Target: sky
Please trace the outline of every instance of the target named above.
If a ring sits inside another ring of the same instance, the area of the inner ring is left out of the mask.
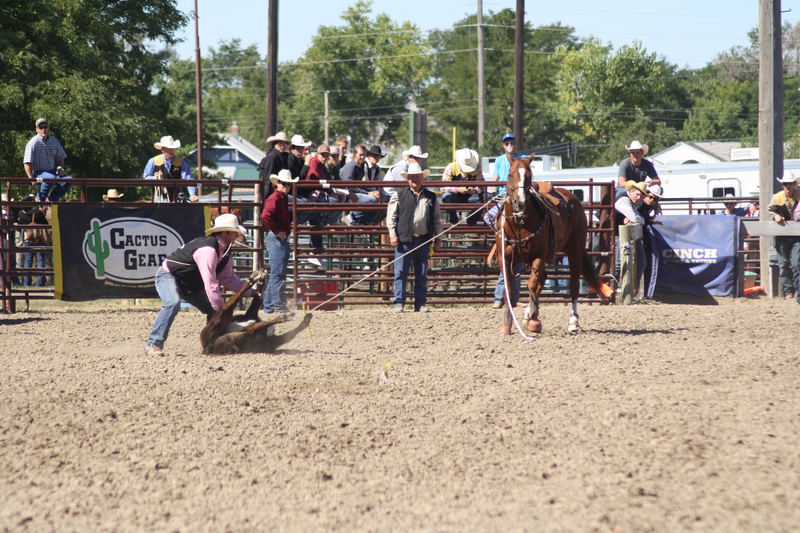
[[[547,3],[527,1],[525,18],[535,27],[558,22],[575,28],[577,37],[594,36],[615,49],[639,39],[650,54],[654,52],[680,67],[701,68],[717,55],[733,46],[748,46],[747,32],[758,25],[758,0],[700,1],[696,0],[646,1],[634,2],[618,0],[561,0]],[[217,48],[220,41],[240,38],[244,47],[256,44],[263,57],[267,53],[268,0],[196,0],[198,5],[201,55],[206,56],[210,47]],[[340,13],[355,2],[279,0],[279,62],[294,62],[311,46],[311,40],[320,25],[342,25]],[[372,14],[385,13],[396,21],[410,21],[423,30],[450,29],[456,22],[477,11],[477,3],[457,0],[373,0]],[[195,32],[193,19],[181,35],[186,40],[175,48],[182,59],[195,58]],[[794,23],[800,20],[800,1],[782,0],[783,20]],[[482,6],[485,14],[516,6],[516,1],[486,0]],[[194,0],[178,0],[178,8],[189,15],[194,9]]]

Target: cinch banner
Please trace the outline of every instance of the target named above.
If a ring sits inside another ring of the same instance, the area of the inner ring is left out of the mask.
[[[736,263],[740,237],[739,229],[741,222],[737,216],[692,215],[684,216],[672,215],[657,218],[662,225],[649,226],[646,237],[651,239],[653,258],[658,264],[651,277],[651,285],[660,291],[701,296],[732,296],[736,286]]]
[[[122,208],[105,204],[101,207],[66,203],[59,203],[52,206],[53,259],[55,275],[55,298],[67,301],[87,301],[112,298],[158,298],[154,283],[155,271],[166,256],[187,242],[202,235],[205,229],[210,228],[210,211],[208,207],[197,205],[160,204],[156,207]]]

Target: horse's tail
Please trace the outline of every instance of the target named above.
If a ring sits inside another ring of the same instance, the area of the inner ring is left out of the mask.
[[[603,304],[609,303],[608,296],[613,293],[613,290],[601,280],[588,254],[583,254],[582,270],[582,274],[585,280],[598,296]]]

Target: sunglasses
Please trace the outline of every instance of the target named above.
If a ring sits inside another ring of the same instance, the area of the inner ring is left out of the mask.
[[[506,141],[502,144],[507,145],[514,145],[517,143],[514,141]]]
[[[49,125],[44,124],[46,125],[41,125],[37,126],[37,129],[42,129],[44,130],[49,129]]]

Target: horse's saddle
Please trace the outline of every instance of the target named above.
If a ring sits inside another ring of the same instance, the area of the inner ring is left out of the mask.
[[[531,186],[540,196],[545,204],[544,208],[550,212],[548,228],[548,236],[549,244],[547,256],[545,258],[545,263],[550,265],[554,264],[556,254],[561,248],[566,237],[566,221],[568,217],[572,212],[572,208],[567,201],[559,192],[555,190],[551,183],[543,181],[539,182],[534,181]]]

